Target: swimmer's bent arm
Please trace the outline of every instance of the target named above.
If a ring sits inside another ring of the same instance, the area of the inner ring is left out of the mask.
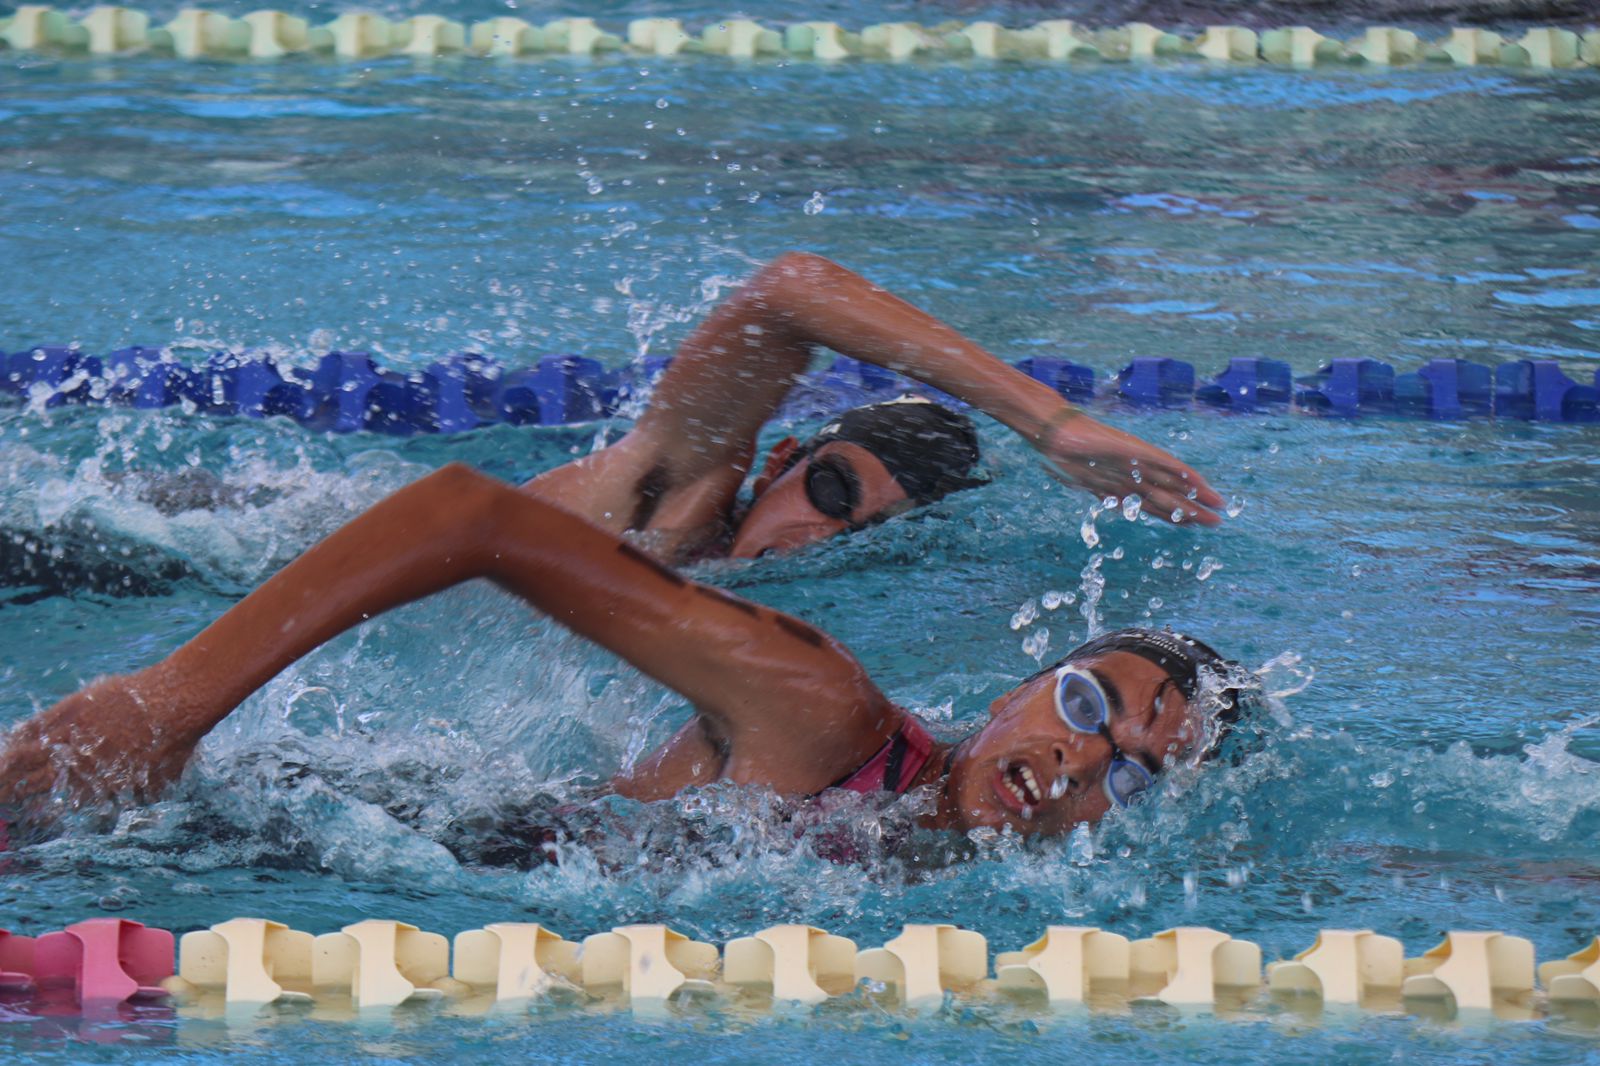
[[[715,473],[735,452],[747,466],[749,444],[808,366],[814,348],[819,345],[914,378],[977,407],[1017,432],[1045,455],[1065,478],[1098,494],[1139,492],[1158,516],[1169,519],[1175,509],[1208,524],[1223,501],[1196,472],[1165,451],[1105,425],[1071,407],[1053,389],[1018,372],[946,324],[826,258],[796,251],[773,260],[736,294],[722,304],[684,341],[632,435],[643,453],[658,457],[673,484],[686,484]]]
[[[614,537],[550,504],[456,463],[395,493],[303,554],[162,662],[133,675],[103,679],[16,728],[0,755],[0,804],[47,814],[39,805],[51,793],[76,801],[149,798],[180,774],[198,741],[248,696],[301,656],[366,619],[472,578],[488,578],[575,632],[609,649],[695,704],[706,729],[727,753],[723,775],[796,793],[816,792],[868,757],[898,728],[900,713],[883,697],[852,656],[835,641],[802,622],[681,577]]]

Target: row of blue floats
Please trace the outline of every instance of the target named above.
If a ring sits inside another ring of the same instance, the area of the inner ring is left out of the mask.
[[[465,432],[492,423],[555,425],[581,423],[609,416],[668,365],[664,357],[614,371],[591,359],[570,355],[545,357],[532,367],[508,367],[483,354],[457,354],[410,375],[382,368],[368,354],[336,352],[323,356],[314,367],[284,366],[269,358],[218,352],[199,365],[186,365],[161,350],[134,346],[97,357],[69,347],[43,346],[3,356],[0,394],[45,405],[90,404],[158,408],[187,404],[205,414],[256,417],[287,416],[313,429],[344,433],[364,430],[398,435]],[[1434,360],[1415,372],[1400,374],[1390,365],[1374,359],[1339,359],[1297,379],[1285,361],[1236,357],[1219,376],[1199,382],[1193,364],[1171,358],[1136,358],[1102,387],[1092,368],[1055,358],[1031,358],[1015,365],[1075,403],[1110,400],[1143,407],[1181,408],[1197,403],[1242,413],[1290,408],[1327,416],[1408,415],[1440,419],[1489,417],[1558,422],[1600,422],[1600,370],[1592,385],[1573,381],[1554,360],[1524,360],[1489,366],[1459,359]],[[854,403],[913,385],[888,370],[840,357],[812,385]]]

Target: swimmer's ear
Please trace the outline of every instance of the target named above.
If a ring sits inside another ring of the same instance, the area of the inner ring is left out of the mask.
[[[769,454],[761,473],[757,478],[753,486],[753,495],[758,498],[769,488],[772,483],[785,472],[791,463],[799,444],[795,437],[789,435],[777,443]]]

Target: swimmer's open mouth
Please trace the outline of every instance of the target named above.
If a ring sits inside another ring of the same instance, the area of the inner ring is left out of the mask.
[[[994,785],[994,790],[1002,805],[1019,814],[1029,814],[1043,802],[1044,792],[1031,766],[1025,760],[1007,761],[997,772]]]

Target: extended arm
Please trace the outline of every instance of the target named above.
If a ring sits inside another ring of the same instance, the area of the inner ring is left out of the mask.
[[[1169,518],[1175,510],[1210,524],[1223,501],[1197,473],[1166,452],[1103,424],[1069,406],[1053,389],[1016,371],[952,328],[834,262],[815,255],[791,252],[772,262],[735,295],[718,307],[682,345],[635,430],[650,453],[670,458],[673,475],[687,481],[713,473],[732,447],[747,446],[806,368],[816,345],[914,378],[973,405],[1008,426],[1043,453],[1066,479],[1100,494],[1141,494],[1158,517]]]
[[[734,780],[761,781],[781,791],[814,792],[869,756],[899,725],[899,715],[839,644],[803,622],[680,577],[625,543],[556,507],[456,464],[393,494],[298,558],[161,663],[131,676],[106,679],[68,698],[15,730],[0,757],[0,803],[24,806],[58,790],[78,801],[124,794],[147,798],[179,774],[198,741],[242,701],[302,655],[370,617],[471,578],[487,577],[575,632],[620,655],[644,673],[689,698],[729,754],[722,772]]]

